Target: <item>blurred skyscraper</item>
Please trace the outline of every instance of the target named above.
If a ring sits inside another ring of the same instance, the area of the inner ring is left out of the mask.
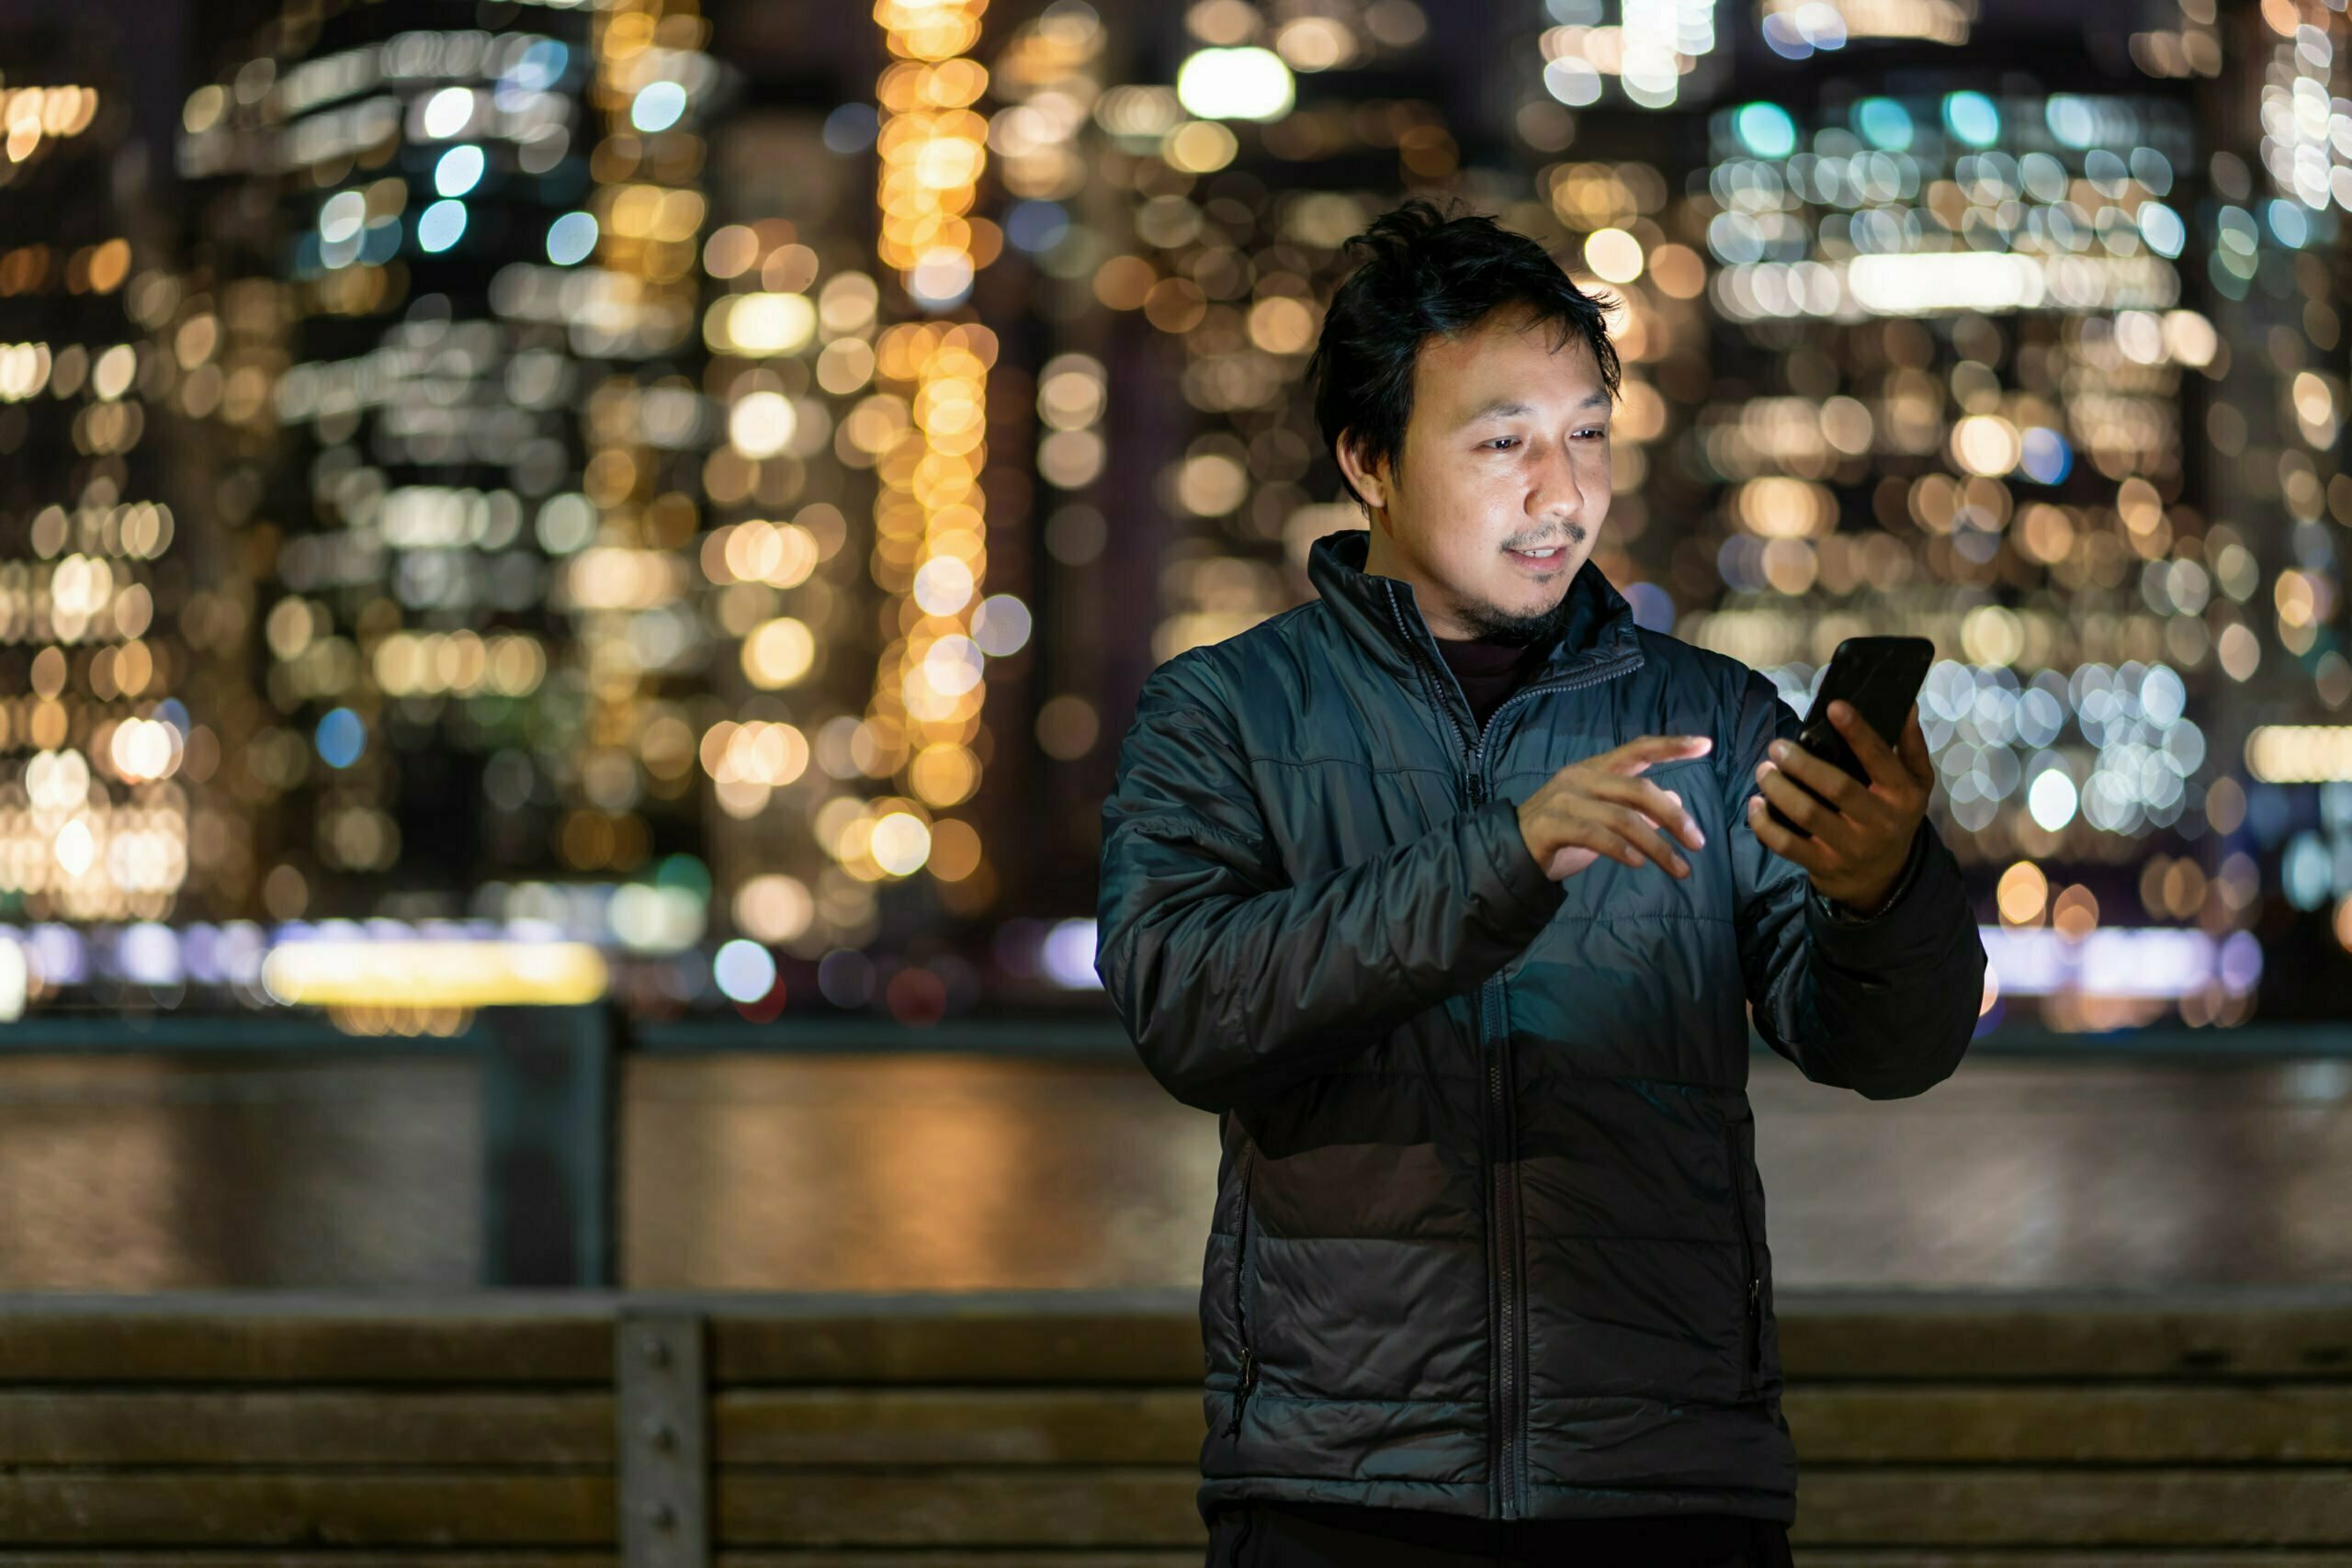
[[[248,540],[272,721],[236,763],[262,825],[263,906],[276,919],[467,920],[560,931],[660,960],[703,936],[708,889],[687,705],[708,690],[704,630],[684,592],[698,542],[700,458],[711,437],[699,386],[697,258],[707,213],[699,124],[719,77],[698,15],[657,4],[623,7],[555,4],[480,7],[492,25],[445,26],[455,7],[289,6],[258,29],[252,51],[187,98],[177,166],[202,203],[190,277],[217,297],[213,381],[186,406],[237,459],[213,495],[219,525]],[[623,985],[666,978],[639,965]]]
[[[167,985],[178,980],[177,942],[160,920],[235,907],[250,875],[235,803],[220,793],[217,775],[236,730],[193,717],[225,684],[216,656],[229,645],[201,584],[235,572],[171,504],[175,442],[165,410],[178,370],[147,329],[170,305],[173,232],[144,202],[149,165],[119,75],[85,34],[61,25],[24,26],[0,37],[0,918],[23,924],[19,941],[0,942],[0,1014],[88,977],[95,958],[76,932],[101,932],[99,963]]]

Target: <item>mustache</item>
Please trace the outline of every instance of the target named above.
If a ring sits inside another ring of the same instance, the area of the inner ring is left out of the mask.
[[[1573,545],[1584,543],[1589,534],[1582,526],[1572,525],[1567,527],[1566,539],[1525,541],[1527,542],[1507,541],[1503,547],[1517,551],[1521,551],[1552,547],[1555,545]]]

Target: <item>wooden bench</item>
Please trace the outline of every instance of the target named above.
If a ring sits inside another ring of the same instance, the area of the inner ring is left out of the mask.
[[[1189,1568],[1202,1560],[1193,1474],[1202,1427],[1194,1301],[1182,1293],[857,1297],[489,1294],[443,1300],[198,1294],[148,1298],[17,1297],[0,1303],[0,1568],[552,1568],[715,1562],[729,1568]],[[1806,1568],[2314,1568],[2352,1564],[2352,1289],[2128,1295],[1783,1295],[1781,1337],[1803,1472],[1795,1540]],[[658,1333],[691,1333],[688,1350],[632,1371]],[[646,1477],[689,1491],[655,1499]]]

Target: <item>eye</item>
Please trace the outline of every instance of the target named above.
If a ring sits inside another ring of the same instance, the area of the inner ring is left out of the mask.
[[[1589,436],[1600,439],[1606,439],[1608,433],[1606,427],[1589,427],[1577,433],[1580,436]]]
[[[1501,437],[1481,444],[1485,448],[1498,450],[1501,449],[1501,445],[1512,442],[1517,438],[1506,437]]]

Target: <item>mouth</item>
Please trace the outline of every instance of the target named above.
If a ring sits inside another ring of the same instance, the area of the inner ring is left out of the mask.
[[[1538,549],[1523,550],[1507,549],[1504,553],[1524,568],[1541,574],[1557,570],[1566,559],[1566,549],[1565,546],[1555,546]]]

